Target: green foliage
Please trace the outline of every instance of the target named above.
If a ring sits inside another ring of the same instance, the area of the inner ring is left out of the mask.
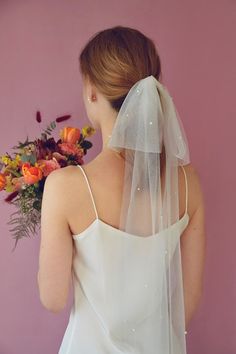
[[[34,185],[30,185],[30,186],[23,190],[19,193],[18,197],[14,199],[11,203],[17,207],[17,211],[11,214],[10,221],[6,224],[13,225],[13,228],[9,230],[13,235],[13,239],[15,239],[15,245],[13,251],[15,250],[17,243],[21,238],[26,237],[30,237],[32,234],[35,235],[37,234],[37,228],[40,228],[41,217],[41,213],[42,193],[39,192]]]
[[[26,155],[28,154],[25,154],[21,155],[21,161],[25,163],[25,162],[29,162],[32,166],[33,165],[36,163],[37,159],[35,155],[36,154]]]
[[[44,131],[46,135],[51,135],[51,134],[54,128],[55,130],[56,126],[56,122],[54,121],[52,121],[47,127]],[[43,132],[42,134],[42,140],[46,139],[45,138],[45,136]]]
[[[29,145],[29,144],[33,144],[35,142],[33,141],[29,141],[28,139],[28,135],[27,137],[24,143],[23,143],[19,141],[18,144],[18,145],[12,147],[12,149],[20,149],[20,150]]]

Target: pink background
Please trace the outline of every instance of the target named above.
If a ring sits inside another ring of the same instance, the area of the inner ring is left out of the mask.
[[[85,42],[97,31],[117,25],[122,25],[137,28],[154,39],[161,56],[164,81],[172,95],[181,117],[188,137],[192,162],[199,172],[205,197],[206,211],[207,253],[203,298],[189,328],[187,339],[188,354],[210,353],[219,354],[232,354],[236,352],[236,314],[235,249],[236,245],[234,208],[235,204],[235,185],[236,175],[233,139],[235,139],[236,121],[235,113],[236,57],[235,43],[236,3],[232,0],[184,1],[164,0],[128,1],[82,1],[14,1],[0,0],[0,104],[1,110],[0,155],[11,151],[12,146],[25,139],[27,134],[32,138],[38,137],[42,129],[59,115],[72,114],[72,120],[59,124],[54,136],[58,138],[59,129],[68,124],[80,127],[88,123],[82,101],[81,80],[78,68],[78,55]],[[0,354],[57,354],[67,324],[72,298],[71,293],[66,310],[56,315],[44,309],[39,300],[37,284],[38,259],[40,235],[19,241],[15,252],[11,252],[14,244],[7,222],[14,209],[3,202],[6,193],[1,193],[0,277],[1,281],[0,302]],[[99,132],[90,139],[95,145],[85,158],[85,163],[94,158],[101,150],[101,137]],[[35,111],[40,109],[43,119],[41,127],[35,120]]]

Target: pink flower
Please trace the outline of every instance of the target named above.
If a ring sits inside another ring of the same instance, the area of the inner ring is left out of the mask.
[[[44,160],[42,159],[37,161],[38,166],[42,169],[43,174],[45,177],[47,176],[54,170],[61,168],[60,163],[59,165],[58,161],[54,158],[49,160]]]
[[[75,144],[71,143],[61,143],[57,145],[60,147],[61,151],[67,155],[73,155],[77,156],[78,160],[80,158],[84,155],[83,150],[83,149],[76,146]]]
[[[20,177],[16,177],[12,178],[12,181],[11,181],[14,186],[14,190],[17,191],[21,189],[23,188],[21,187],[25,184],[25,180],[24,176]]]
[[[55,159],[56,158],[57,161],[63,160],[66,161],[67,160],[66,156],[63,155],[58,152],[53,152],[52,155]]]

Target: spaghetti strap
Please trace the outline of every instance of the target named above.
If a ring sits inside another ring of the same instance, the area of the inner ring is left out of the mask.
[[[94,208],[96,216],[96,219],[98,219],[98,215],[94,199],[90,185],[86,174],[84,170],[81,166],[81,165],[78,164],[77,166],[81,168],[79,169],[81,169],[83,173],[88,186],[89,191],[90,193]]]
[[[188,189],[187,178],[185,170],[183,166],[181,165],[182,168],[184,173],[185,179],[185,188],[186,192],[185,205],[186,205],[185,214],[187,213],[188,196]]]

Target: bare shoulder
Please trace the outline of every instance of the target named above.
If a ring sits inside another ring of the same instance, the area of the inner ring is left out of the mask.
[[[56,187],[65,187],[71,182],[70,178],[72,177],[72,172],[74,169],[74,167],[72,166],[68,166],[66,167],[60,168],[52,171],[47,177],[45,183],[45,184]]]
[[[63,182],[63,181],[68,183],[70,180],[71,177],[72,179],[74,175],[80,175],[81,173],[79,168],[78,165],[71,165],[61,168],[55,170],[50,173],[51,178],[53,178],[56,180],[61,181],[62,184]]]
[[[55,196],[57,201],[61,204],[61,208],[66,210],[70,204],[70,202],[73,198],[75,192],[79,192],[78,189],[83,184],[79,182],[83,177],[81,173],[78,172],[79,168],[76,166],[69,166],[61,168],[52,171],[47,177],[45,183],[44,189],[44,193],[50,194]],[[77,184],[76,182],[75,175],[77,179]]]

